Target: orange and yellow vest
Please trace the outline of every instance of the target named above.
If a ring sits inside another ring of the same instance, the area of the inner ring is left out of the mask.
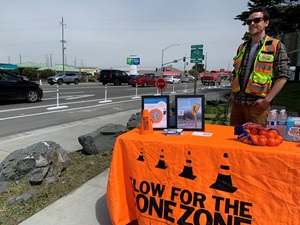
[[[279,40],[270,37],[267,35],[261,48],[258,52],[256,57],[254,61],[253,69],[250,73],[248,82],[245,89],[245,93],[254,94],[261,97],[265,97],[270,91],[272,84],[272,78],[274,77],[273,64]],[[237,56],[233,57],[234,62],[233,67],[234,65],[235,76],[231,82],[231,90],[235,93],[240,91],[240,85],[239,78],[241,74],[241,66],[244,55],[247,47],[247,43],[246,43],[240,45],[238,51]]]

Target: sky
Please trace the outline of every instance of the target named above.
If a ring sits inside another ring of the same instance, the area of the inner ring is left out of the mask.
[[[104,68],[127,67],[127,57],[135,57],[140,58],[139,68],[160,68],[163,60],[163,64],[191,56],[191,45],[203,45],[203,53],[207,59],[203,61],[207,70],[232,69],[233,58],[247,28],[238,20],[234,20],[235,16],[248,9],[246,0],[212,0],[208,1],[198,0],[112,0],[108,1],[100,0],[52,0],[48,1],[34,0],[10,0],[1,5],[0,36],[0,63],[8,63],[17,64],[21,62],[32,62],[44,64],[49,66],[62,64],[62,45],[61,40],[65,40],[64,61],[66,65]],[[194,64],[187,59],[188,65],[184,65],[182,60],[169,65],[181,70],[190,69]]]

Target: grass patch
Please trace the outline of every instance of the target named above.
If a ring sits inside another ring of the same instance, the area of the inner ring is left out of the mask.
[[[111,155],[85,155],[78,152],[71,152],[69,155],[73,163],[60,175],[54,184],[48,184],[45,180],[41,185],[31,186],[26,178],[26,177],[18,181],[9,182],[9,192],[0,194],[0,225],[14,225],[18,224],[54,202],[64,196],[76,189],[89,180],[102,172],[110,166]],[[12,204],[7,204],[11,198],[15,198],[24,193],[29,193],[33,195],[29,200]]]
[[[273,101],[273,105],[284,106],[286,106],[285,107],[287,111],[296,112],[300,115],[300,82],[293,82],[289,81],[291,82],[287,82],[283,88],[274,99]]]

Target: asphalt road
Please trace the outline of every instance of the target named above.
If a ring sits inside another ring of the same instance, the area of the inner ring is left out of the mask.
[[[77,85],[72,84],[68,85],[64,84],[60,86],[47,84],[42,84],[44,95],[42,101],[36,103],[16,102],[0,102],[0,137],[2,137],[47,127],[51,126],[67,124],[76,121],[80,121],[86,119],[98,117],[104,115],[109,115],[123,111],[135,109],[140,110],[141,104],[141,99],[135,98],[144,95],[154,95],[162,93],[155,88],[157,87],[141,87],[137,88],[123,84],[120,86],[109,85],[106,87],[98,83],[81,83]],[[164,95],[171,95],[171,101],[173,96],[180,94],[194,94],[194,83],[183,84],[168,84],[168,86],[163,92]],[[205,93],[218,90],[218,89],[227,88],[223,85],[216,87],[203,86],[199,81],[197,87],[197,93]]]

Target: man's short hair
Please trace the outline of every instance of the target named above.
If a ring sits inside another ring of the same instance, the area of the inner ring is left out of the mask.
[[[266,9],[265,7],[262,7],[258,6],[260,7],[255,7],[251,9],[249,15],[250,15],[255,12],[262,12],[263,14],[263,18],[265,21],[270,20],[270,18],[269,14]]]

